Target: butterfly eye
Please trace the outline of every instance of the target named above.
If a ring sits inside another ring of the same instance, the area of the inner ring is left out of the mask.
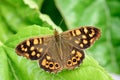
[[[72,66],[72,61],[70,60],[68,60],[67,63],[68,66]]]
[[[55,67],[56,69],[60,67],[58,63],[55,63]]]
[[[80,59],[80,58],[77,54],[76,56],[76,60],[79,61]]]
[[[71,60],[74,62],[76,62],[77,61],[75,57]]]
[[[48,61],[45,66],[47,69],[49,66]]]
[[[54,69],[54,67],[53,62],[49,62],[49,67],[50,69]]]
[[[49,64],[50,67],[53,67],[53,64]]]
[[[73,57],[72,60],[73,65],[77,64],[77,62],[76,57]]]
[[[53,67],[53,63],[51,61],[49,64],[49,67]]]

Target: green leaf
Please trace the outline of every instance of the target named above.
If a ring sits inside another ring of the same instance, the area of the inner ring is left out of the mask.
[[[8,62],[9,64],[8,60],[7,55],[6,55],[4,50],[2,46],[0,44],[0,80],[8,80],[12,78],[12,76],[11,76],[9,71],[10,71],[9,65]],[[0,43],[1,43],[1,42],[0,41]]]
[[[8,38],[10,35],[11,34],[8,35],[6,34],[10,32],[7,32],[7,30],[5,26],[3,25],[5,24],[0,23],[1,27],[0,25],[0,40],[1,42],[5,42]]]
[[[95,25],[99,23],[99,19],[103,18],[107,15],[104,13],[102,13],[100,12],[105,10],[102,8],[105,8],[104,4],[101,3],[104,1],[96,0],[86,0],[88,1],[82,0],[76,0],[78,1],[70,0],[63,1],[65,2],[63,3],[62,4],[63,0],[57,0],[56,3],[56,5],[64,17],[65,19],[66,24],[67,24],[69,29],[72,28],[79,27],[77,26],[90,25]],[[101,20],[101,24],[103,22],[106,20]]]
[[[5,42],[12,34],[9,30],[10,29],[6,27],[7,25],[3,22],[3,18],[1,16],[0,18],[0,40],[1,42]],[[1,14],[1,13],[0,12],[0,14]]]
[[[60,72],[57,74],[51,74],[47,72],[46,72],[40,68],[39,69],[39,65],[36,63],[39,61],[32,61],[25,58],[17,55],[14,50],[17,44],[18,44],[22,41],[28,38],[33,37],[42,36],[48,34],[46,35],[50,35],[53,34],[53,30],[51,30],[48,28],[42,27],[35,25],[31,26],[30,26],[20,30],[17,34],[8,40],[5,44],[7,46],[4,46],[5,51],[8,56],[9,62],[9,64],[12,69],[11,74],[13,74],[14,78],[14,79],[25,80],[69,80],[67,79],[72,80],[97,80],[95,79],[100,80],[112,80],[112,79],[106,71],[101,67],[99,65],[93,58],[87,55],[86,56],[86,57],[83,62],[84,63],[81,63],[80,67],[77,68],[73,70],[64,70]],[[13,80],[13,78],[10,79]],[[96,73],[98,74],[95,74]]]
[[[34,0],[36,1],[30,0],[18,0],[20,1],[16,0],[3,0],[5,1],[1,1],[0,4],[0,8],[1,14],[0,16],[2,16],[4,20],[3,19],[4,24],[5,22],[9,28],[10,28],[11,32],[16,33],[19,29],[29,25],[37,24],[38,25],[46,27],[49,27],[53,29],[54,28],[59,29],[61,32],[61,29],[56,26],[53,22],[51,22],[50,18],[46,15],[43,14],[39,12],[39,8],[40,8],[42,4],[42,0],[40,1]],[[39,2],[41,3],[38,3]]]
[[[94,46],[93,46],[88,50],[88,54],[92,55],[98,62],[99,60],[100,65],[101,65],[106,68],[109,72],[119,73],[120,75],[120,53],[119,55],[120,49],[120,26],[119,28],[120,24],[120,1],[118,0],[75,0],[77,1],[71,0],[64,0],[66,1],[60,0],[55,0],[57,6],[60,12],[64,18],[67,25],[68,25],[68,29],[74,28],[80,26],[85,26],[87,25],[96,26],[100,28],[102,33],[100,40],[95,43]]]

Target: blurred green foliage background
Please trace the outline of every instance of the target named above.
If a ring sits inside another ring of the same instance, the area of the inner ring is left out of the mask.
[[[9,75],[12,72],[6,73],[8,68],[8,67],[12,65],[11,63],[16,63],[14,60],[20,59],[17,61],[21,60],[21,56],[20,58],[16,57],[14,50],[10,49],[14,49],[15,45],[22,40],[31,36],[42,34],[52,34],[54,28],[55,28],[60,32],[70,29],[76,28],[82,26],[95,26],[101,29],[102,34],[100,39],[90,48],[86,51],[86,54],[91,56],[98,61],[98,63],[108,71],[108,72],[113,73],[120,74],[120,0],[0,0],[0,46],[4,46],[4,48],[0,48],[0,74],[7,77],[2,80],[9,80],[11,79],[8,79]],[[26,30],[27,27],[30,26],[35,25],[33,24],[43,27],[39,30],[38,28],[33,28]],[[13,76],[14,78],[16,74],[17,73],[13,70],[12,75],[12,79],[11,80],[13,80]],[[24,64],[24,62],[21,62],[21,65],[15,65],[14,68],[17,68]],[[30,78],[22,78],[19,80],[25,80]],[[41,29],[45,31],[41,33],[40,31]],[[5,52],[7,52],[12,55],[10,56]],[[26,75],[26,71],[22,76]],[[32,63],[32,66],[37,63]],[[48,28],[47,30],[45,29],[43,28]],[[15,36],[16,32],[18,34]],[[19,38],[19,41],[16,40]],[[9,51],[8,49],[7,47],[9,47]],[[4,66],[4,70],[2,70],[3,68]],[[6,61],[7,59],[7,62],[3,62]],[[41,76],[44,75],[43,73]],[[27,62],[30,63],[30,61]],[[37,76],[39,76],[38,73]],[[23,37],[26,36],[28,37]],[[19,76],[21,75],[16,75]]]

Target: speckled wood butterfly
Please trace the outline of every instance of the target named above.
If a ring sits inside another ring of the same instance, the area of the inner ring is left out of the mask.
[[[78,66],[80,65],[80,64],[83,60],[85,56],[84,52],[83,50],[91,46],[100,36],[100,34],[101,34],[99,29],[94,27],[88,26],[84,26],[86,27],[83,27],[71,30],[66,31],[59,34],[55,29],[54,35],[49,36],[37,37],[28,39],[20,43],[16,48],[16,53],[21,56],[24,56],[29,59],[34,60],[39,60],[39,63],[40,67],[46,71],[56,73],[64,69],[73,69]]]

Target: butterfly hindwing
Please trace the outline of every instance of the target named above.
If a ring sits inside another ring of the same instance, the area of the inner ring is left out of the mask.
[[[65,39],[61,40],[61,45],[62,47],[61,48],[62,52],[61,50],[62,56],[65,56],[63,57],[62,58],[62,64],[63,62],[62,66],[63,65],[65,69],[73,69],[78,66],[79,66],[82,61],[83,61],[84,57],[85,57],[84,52],[82,49],[79,49],[75,46],[69,43],[67,42],[69,41],[65,41],[63,40]]]
[[[40,67],[49,72],[52,72],[57,73],[57,72],[62,70],[63,69],[63,65],[62,62],[61,57],[64,57],[61,55],[60,48],[57,42],[55,42],[55,38],[54,36],[50,42],[49,40],[49,44],[48,42],[46,53],[43,54],[45,54],[39,61],[39,63]]]
[[[42,57],[44,58],[39,59],[39,63],[40,67],[46,71],[51,72],[57,73],[57,72],[62,70],[62,66],[60,62],[59,62],[57,58],[56,60],[53,56],[49,56],[49,53],[47,53]],[[53,52],[53,54],[54,54],[54,53]]]
[[[82,62],[85,56],[84,52],[85,51],[81,50],[78,49],[74,47],[71,49],[71,53],[70,51],[71,56],[69,58],[66,62],[66,67],[67,65],[66,69],[74,69],[74,68],[79,66]]]

